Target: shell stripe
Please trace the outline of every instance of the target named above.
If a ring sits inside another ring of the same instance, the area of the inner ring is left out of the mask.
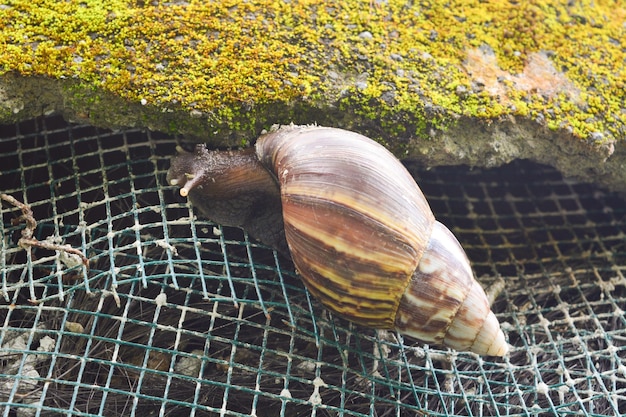
[[[328,201],[301,195],[283,195],[283,206],[285,222],[302,236],[291,233],[292,238],[312,239],[318,241],[320,245],[329,248],[335,253],[347,256],[358,262],[371,263],[370,268],[376,266],[381,272],[394,274],[398,272],[410,276],[417,265],[415,259],[420,253],[404,238],[402,225],[397,226],[391,220],[372,217],[367,207],[358,207],[358,201],[343,203],[339,197]]]
[[[391,326],[401,296],[414,268],[413,264],[418,253],[402,236],[400,231],[390,230],[387,224],[351,207],[346,207],[335,202],[322,201],[305,196],[282,195],[286,235],[296,266],[313,294],[319,296],[325,305],[353,321],[381,328]]]
[[[348,270],[344,264],[357,261],[348,255],[335,253],[328,247],[328,252],[321,255],[300,242],[297,238],[293,239],[294,231],[298,237],[302,237],[301,233],[286,226],[287,238],[298,248],[294,258],[297,269],[302,276],[306,278],[307,288],[327,306],[344,317],[361,324],[379,328],[390,328],[393,324],[393,318],[399,302],[397,288],[390,284],[391,279],[380,279],[385,276],[375,263],[369,262],[359,259],[363,263],[358,270]],[[323,248],[324,242],[307,237],[306,244]],[[329,262],[319,263],[319,256],[323,256]],[[335,262],[342,258],[341,262]]]
[[[445,339],[451,324],[457,315],[459,310],[465,301],[472,286],[475,282],[465,257],[457,240],[441,223],[435,222],[429,245],[424,254],[412,281],[401,302],[396,319],[397,328],[414,337],[427,342],[443,343]],[[475,331],[467,322],[464,331],[468,333]],[[485,309],[478,309],[475,314],[479,314]]]

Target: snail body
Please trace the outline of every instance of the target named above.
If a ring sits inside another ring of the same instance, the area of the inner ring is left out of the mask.
[[[313,126],[284,126],[260,137],[253,151],[209,151],[199,146],[194,153],[182,153],[173,159],[168,175],[169,184],[181,186],[180,195],[188,196],[204,215],[219,223],[242,227],[259,240],[290,256],[310,292],[329,309],[356,323],[379,329],[393,329],[419,340],[486,355],[504,356],[509,349],[481,285],[474,279],[467,255],[449,230],[435,219],[423,194],[404,166],[386,148],[359,134],[339,129]]]

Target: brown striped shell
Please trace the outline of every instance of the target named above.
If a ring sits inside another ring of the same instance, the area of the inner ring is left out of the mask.
[[[359,134],[339,129],[311,126],[286,126],[261,136],[256,144],[256,155],[250,151],[209,151],[200,146],[195,153],[183,153],[174,158],[168,174],[169,184],[181,186],[181,195],[189,197],[194,205],[208,217],[223,224],[243,227],[259,240],[291,256],[309,291],[329,309],[354,322],[379,329],[393,329],[422,341],[487,355],[504,356],[508,351],[508,345],[482,288],[474,278],[467,256],[452,233],[435,219],[423,194],[409,173],[397,159],[381,145]]]
[[[256,150],[259,160],[275,174],[280,186],[285,234],[294,263],[311,293],[331,310],[357,323],[380,329],[394,329],[420,340],[487,355],[504,355],[508,348],[498,322],[491,310],[484,291],[474,278],[469,262],[459,243],[449,230],[435,219],[424,196],[412,177],[400,162],[381,145],[357,133],[332,128],[287,126],[263,136],[257,141]]]

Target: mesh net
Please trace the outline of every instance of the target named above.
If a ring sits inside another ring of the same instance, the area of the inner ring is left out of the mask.
[[[416,344],[394,333],[360,328],[331,315],[308,295],[289,261],[251,240],[240,229],[226,228],[195,217],[192,209],[164,180],[177,140],[140,129],[113,132],[82,125],[69,125],[57,117],[49,117],[0,128],[0,190],[29,206],[37,226],[25,224],[21,208],[2,200],[0,318],[0,410],[3,416],[94,415],[229,416],[518,416],[541,415],[612,416],[626,413],[626,318],[626,209],[624,201],[591,185],[565,180],[554,169],[523,161],[495,169],[441,168],[414,172],[438,219],[451,228],[464,246],[482,284],[502,290],[493,306],[513,351],[507,358],[491,359]],[[76,255],[58,248],[66,244],[87,254],[91,267],[87,270]],[[39,245],[24,244],[24,231],[31,231]]]

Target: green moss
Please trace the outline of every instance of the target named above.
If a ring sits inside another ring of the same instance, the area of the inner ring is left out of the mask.
[[[624,7],[614,0],[571,2],[533,0],[524,2],[464,0],[424,2],[354,0],[331,3],[320,0],[285,2],[270,0],[204,2],[159,2],[95,1],[13,0],[0,9],[0,73],[13,72],[27,76],[80,79],[78,91],[68,91],[71,101],[95,110],[106,93],[140,105],[145,118],[172,131],[249,132],[293,116],[296,122],[332,121],[361,126],[378,137],[413,135],[427,139],[431,129],[447,129],[460,117],[496,118],[519,116],[541,121],[551,129],[567,128],[583,139],[602,131],[606,140],[625,137],[626,36]],[[159,122],[158,115],[168,111],[182,116],[201,115],[200,120]],[[337,106],[356,118],[335,114]],[[302,109],[314,110],[303,115]]]

